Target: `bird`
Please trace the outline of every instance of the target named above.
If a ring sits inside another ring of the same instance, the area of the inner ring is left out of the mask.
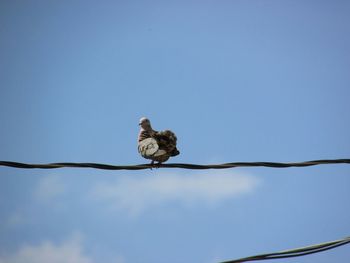
[[[138,137],[138,152],[146,159],[152,160],[150,165],[154,165],[155,162],[159,162],[156,164],[159,165],[167,160],[171,157],[179,155],[180,153],[176,146],[177,142],[177,138],[174,132],[170,131],[171,130],[157,131],[153,130],[149,119],[145,117],[142,117],[139,122],[140,129]]]

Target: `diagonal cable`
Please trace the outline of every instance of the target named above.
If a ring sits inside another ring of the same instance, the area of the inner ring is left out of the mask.
[[[317,253],[331,249],[348,244],[350,243],[350,237],[345,237],[345,238],[333,241],[331,241],[314,245],[293,249],[277,252],[273,253],[263,254],[247,257],[234,260],[230,260],[222,262],[220,263],[241,263],[251,261],[265,260],[276,259],[295,257],[296,257]]]

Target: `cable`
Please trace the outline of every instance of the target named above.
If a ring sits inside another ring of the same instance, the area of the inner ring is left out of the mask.
[[[196,164],[174,163],[168,163],[157,165],[148,164],[130,165],[114,165],[95,163],[80,163],[64,162],[60,163],[38,164],[32,164],[15,162],[7,161],[0,161],[0,166],[4,166],[17,168],[28,169],[42,169],[71,168],[90,168],[108,170],[140,170],[152,168],[167,168],[198,169],[223,169],[241,167],[265,167],[278,168],[299,167],[303,167],[319,165],[324,164],[350,164],[350,159],[330,159],[326,160],[317,160],[301,162],[282,163],[278,162],[236,162],[220,164],[202,165]]]
[[[327,242],[323,243],[295,249],[287,250],[274,253],[264,254],[232,260],[221,262],[222,263],[240,263],[250,261],[264,260],[285,258],[296,257],[302,256],[310,254],[317,253],[338,247],[350,243],[350,237],[345,237],[345,238],[334,241]]]

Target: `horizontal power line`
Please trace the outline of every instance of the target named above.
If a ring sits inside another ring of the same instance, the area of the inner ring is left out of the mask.
[[[350,243],[350,237],[345,237],[345,238],[333,241],[323,243],[309,246],[305,247],[287,250],[273,253],[256,255],[257,256],[252,256],[238,259],[221,262],[222,263],[239,263],[251,261],[264,260],[277,259],[295,257],[302,256],[310,254],[317,253],[338,247]]]
[[[292,162],[288,163],[274,162],[236,162],[220,164],[214,164],[204,165],[196,164],[174,163],[166,163],[158,165],[147,164],[131,165],[115,165],[96,163],[80,163],[64,162],[60,163],[38,164],[32,164],[16,162],[6,161],[0,161],[0,166],[4,166],[17,168],[28,169],[45,169],[68,168],[90,168],[108,170],[140,170],[152,168],[171,168],[194,169],[223,169],[241,167],[265,167],[278,168],[299,167],[303,167],[319,165],[324,164],[350,164],[350,159],[330,159],[326,160],[317,160],[301,162]]]

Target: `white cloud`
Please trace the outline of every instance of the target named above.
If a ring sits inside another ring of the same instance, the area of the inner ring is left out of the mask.
[[[46,176],[40,179],[36,189],[34,193],[36,198],[41,201],[45,202],[46,201],[51,200],[58,196],[59,196],[64,193],[65,189],[64,183],[62,182],[61,178],[57,175],[46,175]]]
[[[149,176],[128,176],[119,178],[113,183],[102,183],[96,186],[93,192],[94,199],[104,202],[115,208],[127,210],[130,214],[135,215],[151,207],[158,206],[170,202],[176,202],[185,205],[197,204],[212,205],[253,191],[257,186],[259,182],[258,178],[250,175],[244,175],[227,171],[204,171],[195,173],[181,174],[170,173],[162,174],[157,174]]]
[[[61,244],[55,244],[49,241],[46,241],[36,246],[30,245],[24,245],[13,254],[0,257],[0,263],[48,263],[46,262],[55,263],[93,263],[92,259],[82,253],[81,238],[75,235],[70,239],[66,241]]]

